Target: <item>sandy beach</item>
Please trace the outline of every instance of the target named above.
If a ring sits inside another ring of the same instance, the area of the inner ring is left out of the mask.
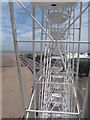
[[[18,118],[23,116],[23,111],[21,98],[19,86],[18,76],[16,63],[15,56],[11,54],[9,55],[3,55],[2,58],[2,117],[5,118]],[[32,86],[33,86],[32,75],[31,71],[27,68],[29,67],[23,65],[23,63],[21,63],[22,65],[22,72],[23,82],[25,94],[26,102],[26,106],[28,105],[30,94],[31,96]]]

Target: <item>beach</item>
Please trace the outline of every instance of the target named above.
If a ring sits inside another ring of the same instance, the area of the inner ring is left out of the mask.
[[[18,118],[23,116],[23,111],[21,97],[19,86],[19,82],[18,77],[17,67],[16,63],[15,56],[14,54],[5,54],[3,55],[2,56],[2,117],[5,118]],[[21,66],[23,67],[21,67],[23,82],[24,90],[26,101],[26,106],[28,106],[29,100],[30,95],[31,95],[33,83],[32,78],[32,74],[30,70],[29,70],[27,66],[25,66],[21,61]]]

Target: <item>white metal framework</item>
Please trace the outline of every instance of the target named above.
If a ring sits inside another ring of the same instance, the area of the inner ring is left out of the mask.
[[[30,117],[30,113],[34,113],[34,118],[65,118],[80,118],[81,113],[80,109],[81,110],[79,105],[77,96],[78,80],[79,58],[80,48],[80,44],[89,44],[89,42],[87,41],[81,41],[81,32],[82,14],[88,9],[89,5],[89,3],[83,10],[82,7],[82,2],[76,2],[69,3],[71,2],[52,3],[50,2],[46,3],[42,3],[34,2],[36,3],[31,3],[33,7],[33,15],[31,14],[20,0],[17,1],[33,20],[33,40],[17,40],[17,36],[16,29],[14,11],[13,2],[9,2],[10,11],[12,28],[13,34],[14,44],[17,62],[19,79],[20,90],[21,92],[23,106],[25,118],[27,119]],[[18,43],[22,43],[21,42],[25,43],[28,42],[32,42],[33,44],[33,84],[34,88],[30,100],[28,107],[26,109],[25,103],[25,99],[22,81],[21,70],[19,53],[18,52]],[[38,77],[37,76],[36,71],[35,52],[35,43],[40,43],[40,69]],[[42,12],[42,23],[40,24],[35,17],[35,10],[36,6],[40,7],[40,8]],[[41,30],[41,40],[35,40],[35,23],[37,23]],[[79,45],[78,46],[78,53],[77,60],[76,73],[75,71],[74,60],[74,56],[75,44]],[[75,39],[75,29],[79,32],[78,40],[76,42]],[[77,6],[81,7],[78,9],[79,14],[77,17],[75,13]],[[75,28],[75,23],[78,19],[79,21],[79,27]],[[46,21],[46,26],[44,29],[44,18]],[[45,39],[43,39],[44,34],[45,32]],[[42,59],[43,54],[44,55],[44,59]],[[70,33],[72,29],[73,33]],[[72,54],[72,60],[71,57],[71,52]],[[71,45],[72,47],[74,49],[71,49]]]

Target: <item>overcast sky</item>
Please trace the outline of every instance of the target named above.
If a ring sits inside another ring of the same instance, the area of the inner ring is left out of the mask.
[[[32,40],[32,19],[23,9],[19,4],[15,2],[14,4],[15,14],[16,23],[17,31],[17,38],[23,40]],[[9,4],[5,2],[3,3],[2,4],[2,15],[0,15],[0,18],[2,18],[2,32],[0,29],[0,36],[2,33],[2,41],[0,39],[0,42],[2,42],[2,48],[4,50],[12,50],[14,49],[13,42],[12,31],[11,26],[10,15],[9,8]],[[85,40],[88,41],[88,10],[87,10],[82,17],[82,33],[81,40]],[[22,50],[28,50],[32,51],[32,45],[31,43],[29,44],[20,44],[19,46],[21,51]],[[38,8],[36,8],[36,18],[41,24],[41,10]],[[24,3],[28,10],[32,13],[32,6],[30,4]],[[40,39],[40,29],[36,29],[36,39]],[[82,45],[81,47],[81,51],[87,51],[88,49],[88,45]],[[39,50],[39,45],[36,45],[36,50]],[[44,21],[44,28],[46,24],[45,23]],[[78,22],[76,23],[77,25],[78,27]],[[75,39],[77,40],[77,36]],[[1,6],[0,8],[1,10]],[[37,28],[37,25],[36,26]],[[77,35],[77,32],[76,33]]]

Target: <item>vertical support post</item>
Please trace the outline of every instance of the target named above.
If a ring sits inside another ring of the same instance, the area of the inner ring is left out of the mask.
[[[36,68],[35,63],[35,20],[33,18],[33,85],[35,86],[33,86],[35,90],[34,101],[34,110],[36,110],[36,82],[35,84],[36,78],[36,73],[35,69],[36,71],[35,66]],[[35,18],[35,6],[33,6],[33,15]],[[34,111],[34,118],[36,118],[36,113]]]
[[[69,62],[68,69],[70,72],[71,74],[71,66],[70,68],[71,64],[71,57],[70,59],[71,55],[70,52],[71,54],[71,44],[69,43]],[[70,27],[71,15],[72,8],[70,8],[70,12],[69,23],[68,22],[69,26],[68,24],[69,27],[68,32],[69,36],[69,40],[70,42],[71,36],[70,37],[71,30],[70,32]]]
[[[48,17],[46,20],[46,30],[49,34],[49,28]],[[47,40],[47,34],[45,34],[45,40]],[[46,14],[48,15],[48,10],[46,10]]]
[[[74,81],[74,42],[73,44],[73,50],[72,54],[73,52],[72,59],[72,76]],[[74,30],[75,26],[75,22],[73,25],[73,42],[75,39],[75,28]],[[72,95],[72,111],[74,111],[74,107],[73,94]],[[73,22],[75,19],[75,9],[74,7],[73,14]],[[73,81],[72,80],[72,82],[73,82]]]
[[[15,20],[14,9],[13,2],[9,2],[10,15],[11,19],[12,30],[14,43],[15,54],[16,56],[17,67],[19,79],[19,83],[20,89],[22,100],[23,107],[25,118],[26,116],[25,103],[25,99],[24,92],[22,79],[21,70],[20,59],[18,51],[18,45],[17,41],[16,43],[17,39],[16,27]]]
[[[41,55],[40,58],[41,56],[40,61],[40,73],[42,76],[42,50],[43,44],[41,40],[41,49],[40,51],[41,53]],[[44,13],[43,15],[44,11],[43,9],[42,11],[42,28],[43,26],[43,21]],[[43,39],[43,30],[41,28],[41,39],[42,41]]]
[[[74,42],[73,44],[73,57],[72,55],[73,59],[72,64],[73,76],[74,78]],[[74,30],[75,26],[75,22],[73,25],[73,42],[75,39],[75,28]],[[75,19],[75,10],[74,8],[73,15],[73,23]]]
[[[46,58],[46,52],[47,48],[46,47],[47,47],[45,43],[45,48],[44,57],[44,62],[43,71],[43,75],[45,75],[45,70]],[[43,100],[45,103],[45,94],[44,96],[45,90],[45,83],[44,85],[42,93],[43,91]],[[43,77],[43,82],[46,80],[44,78],[46,77]],[[41,102],[41,110],[42,108],[42,100]]]
[[[68,39],[70,42],[70,18],[69,16],[68,26],[69,30],[68,28]],[[69,59],[68,57],[68,62],[69,64],[70,62],[70,43],[68,43],[68,55]],[[68,63],[68,72],[69,72],[69,67],[70,67]]]
[[[76,78],[76,83],[78,87],[78,77],[79,69],[79,65],[80,57],[79,59],[80,49],[80,43],[78,43],[78,52],[77,65]],[[80,16],[81,14],[79,21],[79,40],[78,41],[82,40],[81,39],[81,27],[82,17],[81,12],[82,14],[82,2],[80,2]]]
[[[88,87],[90,84],[89,80],[90,78],[90,70],[89,73],[87,84],[85,97],[83,107],[82,111],[83,109],[82,113],[81,118],[85,118],[83,119],[88,118],[89,119],[90,118],[89,111],[88,113],[89,110],[89,105],[88,104],[89,100],[88,102],[89,98],[88,96],[90,93],[90,89],[88,89]]]
[[[70,67],[70,60],[71,62],[70,57],[70,43],[68,43],[68,58],[69,56],[68,61],[68,74],[70,72],[71,74]],[[69,27],[68,32],[68,39],[70,42],[70,23],[71,15],[70,13],[68,24],[68,29]],[[71,110],[71,85],[69,89],[68,87],[68,92],[70,92],[70,112]],[[69,12],[71,12],[71,8],[70,7]]]
[[[42,42],[43,38],[43,30],[41,28],[41,41],[40,54],[40,75],[41,77],[43,72],[42,69],[42,53],[43,47],[42,49],[43,45],[43,40]],[[41,103],[40,98],[41,88],[41,84],[39,84],[39,98],[38,107],[40,111],[40,103],[41,105],[40,101]],[[43,26],[43,20],[44,14],[44,10],[42,10],[42,28]],[[42,88],[44,86],[42,83]],[[43,92],[43,91],[42,90],[42,92]]]

